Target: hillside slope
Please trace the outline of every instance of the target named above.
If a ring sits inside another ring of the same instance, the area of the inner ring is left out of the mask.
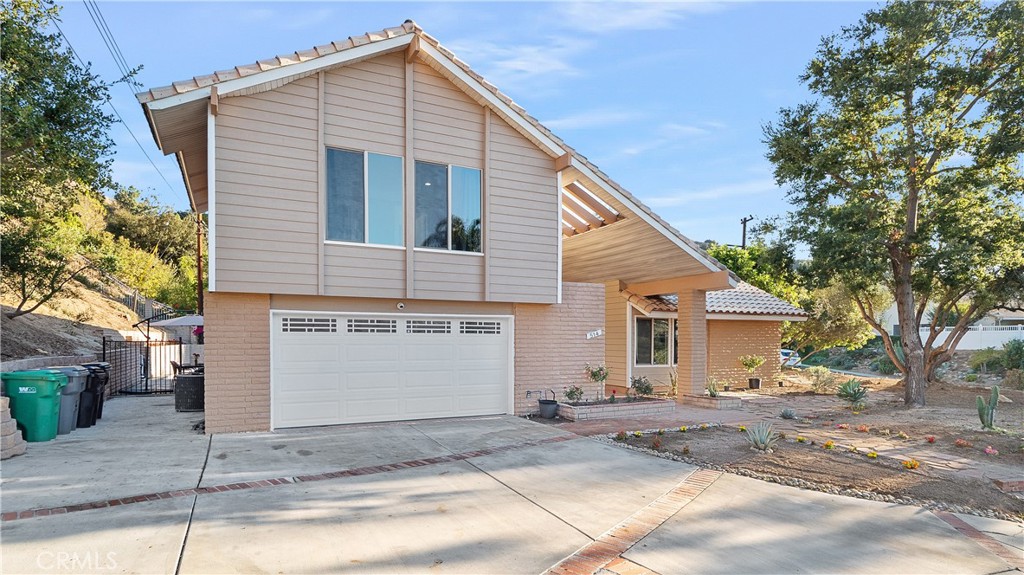
[[[9,320],[6,315],[17,303],[10,294],[0,294],[3,312],[0,316],[0,355],[3,361],[50,355],[75,355],[101,352],[103,335],[124,339],[117,330],[130,331],[135,329],[131,326],[140,319],[128,308],[75,281],[66,296],[49,301],[34,312]]]

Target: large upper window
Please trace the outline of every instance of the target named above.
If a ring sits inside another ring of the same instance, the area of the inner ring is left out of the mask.
[[[482,252],[481,189],[481,170],[418,161],[415,165],[416,191],[415,246],[471,252]]]
[[[670,320],[664,319],[637,318],[635,333],[635,365],[668,365],[669,353]]]
[[[327,184],[327,195],[326,199],[327,219],[326,240],[399,246],[403,245],[403,163],[400,157],[371,153],[328,148],[326,152]]]

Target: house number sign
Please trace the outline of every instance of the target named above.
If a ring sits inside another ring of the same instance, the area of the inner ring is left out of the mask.
[[[605,333],[603,329],[600,329],[586,333],[586,339],[590,340],[601,336]]]

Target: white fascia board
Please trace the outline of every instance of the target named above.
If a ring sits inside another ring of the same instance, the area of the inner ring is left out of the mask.
[[[705,314],[708,320],[734,320],[757,321],[785,321],[796,322],[807,321],[808,318],[804,316],[788,315],[760,315],[750,314],[728,313],[709,313]]]
[[[216,117],[208,105],[207,132],[207,202],[208,224],[208,264],[207,268],[208,280],[208,292],[216,292],[216,168],[216,136],[215,132],[216,122]]]
[[[350,61],[365,58],[376,53],[389,51],[409,44],[415,35],[411,33],[350,48],[295,64],[291,64],[239,78],[216,83],[219,96],[223,97],[237,91],[297,75],[312,73],[322,68],[343,64]],[[210,97],[211,85],[146,103],[145,106],[155,110],[170,108],[193,101]]]
[[[712,272],[719,272],[723,270],[690,246],[670,230],[643,210],[631,199],[622,194],[582,162],[577,161],[574,156],[571,165],[599,185],[608,193],[627,206],[644,221],[653,227],[663,235]],[[729,284],[734,288],[738,285],[734,278],[728,277]]]
[[[567,152],[558,144],[521,115],[510,106],[496,96],[468,73],[429,43],[423,42],[420,46],[421,53],[425,53],[440,64],[457,78],[463,82],[487,101],[489,105],[514,121],[516,125],[534,137],[545,148],[547,153],[553,157],[558,157],[563,155]]]

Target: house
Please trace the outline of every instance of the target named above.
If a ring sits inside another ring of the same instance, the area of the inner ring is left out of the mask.
[[[740,282],[734,290],[709,291],[706,295],[707,349],[707,376],[722,383],[745,387],[748,377],[758,377],[767,381],[780,371],[779,352],[781,345],[781,329],[784,322],[807,320],[806,312],[746,282]],[[667,392],[671,386],[671,376],[678,362],[677,323],[678,308],[677,297],[674,293],[647,297],[626,293],[628,304],[624,310],[625,322],[633,332],[631,353],[614,367],[632,377],[646,376],[658,392]],[[767,361],[750,375],[740,364],[738,358],[745,355],[759,355]],[[608,387],[620,394],[626,391],[625,382],[620,379]],[[622,306],[617,306],[620,319],[623,314]]]
[[[990,347],[999,348],[1011,340],[1024,339],[1024,313],[1019,302],[1012,302],[1008,307],[991,310],[967,328],[966,332],[957,343],[957,350],[968,351],[985,349]],[[900,336],[900,328],[896,303],[892,304],[878,316],[879,325],[888,327],[890,336]],[[935,308],[934,304],[928,303],[920,329],[920,336],[924,342],[931,336],[932,320]],[[948,326],[936,334],[935,345],[941,345],[953,330],[953,326]]]
[[[705,387],[709,338],[705,294],[737,287],[736,277],[543,126],[411,21],[399,26],[138,93],[158,147],[178,160],[194,211],[208,213],[210,262],[205,314],[206,364],[206,431],[218,432],[535,411],[540,394],[574,382],[586,384],[588,397],[603,391],[599,385],[581,382],[584,364],[625,363],[632,353],[628,297],[675,294],[679,386],[697,393]],[[628,370],[613,370],[613,383],[625,384]]]

